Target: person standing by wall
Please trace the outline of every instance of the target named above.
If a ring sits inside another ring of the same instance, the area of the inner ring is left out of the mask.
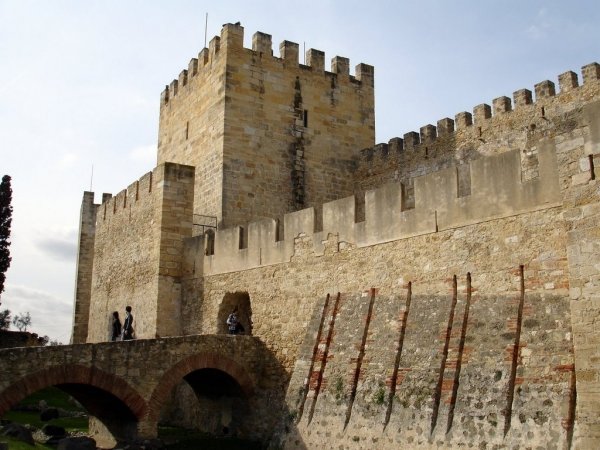
[[[122,332],[123,336],[123,340],[132,340],[134,335],[133,322],[132,307],[128,305],[126,308],[126,314]]]
[[[238,310],[236,306],[228,317],[226,323],[228,327],[229,334],[235,335],[238,331],[238,327],[239,321],[237,316]]]
[[[114,311],[112,314],[113,318],[112,319],[112,328],[111,341],[114,341],[121,340],[122,326],[119,316],[118,311]]]

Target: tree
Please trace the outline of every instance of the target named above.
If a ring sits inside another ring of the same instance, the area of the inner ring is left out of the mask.
[[[28,328],[31,324],[31,317],[29,312],[24,313],[26,314],[19,314],[15,316],[12,323],[19,331],[27,331],[27,326]]]
[[[11,229],[12,217],[12,213],[13,209],[11,203],[12,199],[11,178],[9,175],[4,175],[0,184],[0,297],[4,290],[5,274],[9,267],[11,262],[10,251],[9,252],[10,241],[9,241]]]
[[[10,312],[7,308],[6,310],[0,311],[0,330],[6,330],[9,328],[11,320]]]

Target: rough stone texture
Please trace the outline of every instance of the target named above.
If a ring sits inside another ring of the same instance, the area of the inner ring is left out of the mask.
[[[92,281],[92,272],[94,256],[94,247],[96,216],[98,205],[94,204],[94,192],[84,192],[80,214],[79,234],[77,256],[75,299],[73,313],[73,330],[71,338],[71,343],[75,344],[80,343],[85,343],[88,335],[88,331],[90,304]]]
[[[27,347],[36,346],[40,346],[44,345],[43,338],[39,337],[36,333],[2,330],[0,330],[0,348]]]
[[[158,163],[169,161],[196,166],[194,213],[218,217],[219,224],[225,226],[239,225],[264,217],[278,217],[299,207],[317,205],[353,193],[351,172],[357,150],[374,144],[374,97],[372,68],[362,67],[355,76],[348,76],[348,59],[338,57],[333,63],[332,73],[323,71],[324,52],[313,50],[306,65],[298,64],[297,44],[283,43],[284,50],[296,45],[296,52],[284,52],[279,59],[272,55],[270,35],[259,33],[254,35],[253,50],[242,48],[244,27],[226,23],[219,38],[213,40],[204,64],[201,57],[197,74],[188,77],[186,85],[178,81],[176,93],[171,87],[161,103]],[[295,170],[301,171],[300,186],[294,186],[290,179]]]
[[[307,67],[298,63],[298,45],[284,41],[281,60],[272,56],[270,35],[255,34],[254,51],[242,48],[243,27],[229,24],[162,95],[158,162],[195,165],[195,193],[167,196],[182,203],[168,212],[162,205],[162,184],[152,184],[153,192],[134,203],[125,192],[101,205],[97,214],[88,340],[105,340],[109,312],[132,302],[140,334],[223,333],[223,318],[236,302],[243,303],[249,333],[258,338],[281,365],[274,379],[287,388],[288,410],[274,434],[287,448],[441,448],[470,447],[513,448],[527,442],[536,447],[596,449],[600,444],[600,338],[598,333],[600,268],[600,196],[596,176],[600,162],[600,88],[598,64],[584,66],[581,87],[570,72],[560,77],[560,94],[548,79],[533,88],[514,91],[514,110],[508,97],[497,97],[493,108],[484,103],[456,116],[456,129],[446,120],[373,147],[373,68],[357,65],[355,78],[348,75],[344,59],[334,60],[334,75],[324,71],[324,52],[309,50]],[[191,212],[218,216],[217,233],[191,237]],[[219,410],[224,404],[205,402],[207,409]]]
[[[253,439],[267,440],[280,417],[286,413],[283,405],[286,377],[280,364],[270,351],[257,339],[247,336],[196,336],[111,343],[0,350],[0,416],[29,395],[46,387],[56,385],[77,399],[93,418],[94,426],[90,429],[98,443],[119,440],[131,440],[138,435],[145,438],[156,436],[156,426],[162,408],[169,402],[173,388],[184,380],[195,390],[203,402],[223,400],[212,410],[213,414],[224,413],[224,406],[228,406],[230,417],[234,406],[241,402],[240,412],[229,425],[233,434]],[[210,386],[213,392],[207,395],[202,376],[207,370],[218,375]],[[97,424],[108,436],[93,432],[98,429]],[[224,384],[223,392],[217,392],[222,379]],[[229,404],[222,398],[230,398]]]
[[[123,317],[125,306],[132,305],[136,337],[143,338],[180,334],[180,282],[183,239],[192,233],[192,208],[194,171],[192,167],[168,163],[160,166],[100,206],[97,215],[92,278],[90,318],[88,329],[88,343],[109,340],[112,311],[120,311]]]

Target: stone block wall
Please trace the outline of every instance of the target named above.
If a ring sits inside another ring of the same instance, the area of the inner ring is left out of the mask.
[[[250,298],[252,331],[282,363],[281,383],[288,385],[287,403],[292,413],[280,438],[289,449],[339,444],[345,448],[451,448],[464,445],[516,446],[525,441],[547,448],[596,448],[600,440],[599,398],[600,376],[597,322],[599,309],[600,197],[596,176],[600,152],[600,65],[585,65],[581,87],[572,71],[559,76],[560,93],[550,80],[536,84],[534,93],[524,88],[513,93],[514,104],[504,96],[465,112],[366,150],[356,159],[355,150],[373,141],[373,69],[359,64],[355,77],[349,75],[347,58],[334,57],[331,73],[324,71],[324,53],[310,49],[306,66],[298,62],[298,44],[283,42],[280,59],[273,57],[270,35],[255,33],[252,50],[243,48],[243,27],[229,24],[162,94],[159,143],[159,168],[97,208],[88,341],[105,340],[111,311],[133,305],[138,337],[222,332],[223,308],[237,298]],[[215,236],[192,236],[192,213],[218,216],[220,229]]]
[[[216,231],[214,243],[214,255],[205,256],[201,245],[190,243],[190,247],[202,252],[197,258],[203,258],[202,271],[203,275],[240,270],[289,261],[294,255],[294,239],[302,232],[309,233],[313,238],[315,251],[319,254],[324,250],[322,242],[330,234],[335,234],[341,242],[346,242],[362,247],[423,234],[459,227],[464,225],[559,205],[561,200],[555,150],[553,141],[539,142],[539,177],[522,182],[519,153],[512,151],[473,161],[470,168],[473,190],[471,195],[460,197],[457,192],[457,170],[446,169],[417,178],[414,183],[416,200],[413,208],[406,209],[401,183],[391,183],[376,190],[368,191],[364,197],[365,221],[356,223],[358,219],[355,196],[349,197],[327,203],[322,207],[322,231],[316,231],[315,210],[307,209],[284,215],[283,240],[277,240],[277,223],[271,219],[252,223],[248,226],[247,241],[239,227]]]
[[[357,149],[374,144],[374,106],[373,67],[362,64],[357,66],[355,76],[349,75],[349,60],[336,56],[332,61],[332,73],[324,71],[324,53],[313,49],[308,51],[306,65],[299,63],[298,44],[285,41],[280,46],[280,58],[273,56],[271,36],[263,33],[254,34],[252,50],[243,47],[243,28],[238,24],[225,24],[219,37],[215,38],[164,91],[161,100],[158,162],[169,161],[196,166],[196,194],[194,213],[218,217],[220,227],[238,225],[262,218],[280,218],[286,213],[352,194],[354,189],[352,179]]]
[[[458,172],[458,192],[461,197],[471,193],[471,181],[467,162],[512,150],[519,151],[524,181],[538,177],[538,153],[540,140],[558,137],[583,120],[581,106],[598,97],[599,84],[596,73],[597,62],[582,67],[581,85],[577,73],[569,71],[559,75],[559,90],[555,88],[554,82],[546,80],[536,85],[533,92],[528,89],[518,89],[513,94],[513,101],[506,96],[493,100],[494,109],[486,104],[477,105],[471,112],[461,112],[455,115],[454,119],[446,118],[438,120],[435,125],[425,125],[417,132],[413,131],[361,151],[357,172],[357,192],[373,189],[391,181],[402,182],[408,208],[414,203],[414,180],[422,175],[448,168],[455,168]]]
[[[274,241],[276,222],[266,220],[249,227],[248,248],[240,250],[240,230],[218,231],[213,256],[190,252],[189,257],[205,276],[192,275],[183,283],[191,287],[200,277],[205,301],[196,303],[186,294],[183,301],[190,314],[188,332],[216,332],[219,306],[229,292],[247,292],[252,302],[253,333],[265,341],[287,368],[290,379],[287,402],[300,420],[286,441],[288,447],[314,446],[330,439],[346,448],[451,447],[464,444],[516,445],[527,440],[544,447],[594,448],[598,442],[597,389],[600,371],[595,365],[598,332],[594,329],[598,288],[597,243],[599,192],[596,179],[600,137],[599,86],[597,71],[585,76],[583,86],[568,85],[561,75],[561,93],[556,96],[549,81],[536,86],[536,104],[526,92],[515,92],[516,111],[509,111],[506,99],[497,102],[493,118],[490,108],[477,108],[476,129],[462,116],[465,136],[483,136],[466,171],[456,168],[439,171],[438,160],[420,160],[427,173],[412,182],[413,206],[402,185],[380,186],[390,178],[362,178],[378,189],[366,194],[364,223],[357,223],[356,202],[351,198],[330,203],[323,208],[323,232],[315,231],[315,213],[308,209],[285,216],[284,241]],[[415,218],[423,201],[431,215]],[[202,252],[205,242],[192,240],[197,252]],[[402,229],[411,219],[420,226]],[[325,319],[319,320],[328,293]],[[467,289],[466,274],[471,274],[471,289]],[[340,291],[339,307],[331,306]],[[406,299],[410,281],[412,301]],[[432,129],[424,132],[431,143]]]
[[[35,333],[15,331],[0,330],[0,349],[8,348],[23,347],[28,347],[41,346],[45,345],[44,338],[40,337]]]
[[[227,39],[222,42],[216,37],[211,41],[208,49],[203,49],[196,58],[192,58],[187,69],[183,70],[177,79],[173,80],[162,93],[159,119],[158,164],[172,162],[195,167],[195,186],[194,213],[221,217],[223,179],[222,181],[224,116],[225,97],[223,89],[223,79],[225,75]]]
[[[305,65],[299,60],[299,45],[285,40],[280,46],[280,57],[273,56],[271,35],[257,32],[253,37],[253,49],[246,49],[241,46],[229,47],[226,87],[224,152],[224,226],[243,224],[255,218],[281,218],[286,213],[353,194],[352,174],[357,150],[374,142],[374,104],[373,67],[362,64],[357,65],[355,76],[349,75],[349,62],[346,58],[336,57],[332,59],[331,72],[325,71],[325,54],[313,48],[307,51]]]
[[[252,305],[253,334],[268,344],[289,373],[288,404],[297,420],[306,378],[311,382],[305,399],[302,418],[287,442],[293,449],[295,440],[311,448],[323,442],[342,442],[347,448],[382,448],[406,445],[428,447],[434,406],[441,431],[448,426],[449,404],[455,404],[451,438],[440,437],[448,446],[463,442],[503,440],[508,390],[513,387],[515,409],[508,432],[515,443],[530,431],[542,442],[549,429],[563,443],[569,438],[562,424],[568,417],[573,362],[569,310],[565,227],[561,225],[559,207],[367,247],[340,247],[334,235],[326,243],[323,255],[316,258],[311,235],[297,238],[294,256],[290,263],[204,277],[204,302],[198,303],[190,322],[201,326],[188,332],[216,332],[219,304],[228,292],[248,292]],[[385,431],[383,426],[388,409],[391,384],[405,317],[406,325],[395,378],[397,386]],[[462,362],[461,389],[451,401],[459,353]],[[467,271],[473,278],[470,312],[465,322]],[[526,295],[519,315],[520,281],[519,268],[523,264]],[[517,322],[521,322],[518,359],[513,363]],[[456,303],[453,307],[452,276],[458,276]],[[324,320],[320,321],[326,294],[331,294]],[[319,323],[323,323],[314,361],[313,356]],[[315,395],[317,377],[322,376],[320,395]],[[407,304],[408,282],[412,290],[412,303]],[[548,397],[554,406],[541,404]],[[463,348],[459,351],[466,322]],[[336,308],[337,291],[342,294]],[[312,408],[312,421],[307,423]]]
[[[132,305],[136,337],[150,337],[180,334],[180,285],[182,249],[182,239],[191,236],[194,169],[188,166],[165,163],[98,207],[95,241],[88,342],[96,342],[108,340],[112,310],[120,311],[123,322],[125,306]]]
[[[73,313],[73,329],[71,339],[71,343],[85,343],[87,338],[88,331],[91,292],[92,282],[92,271],[93,267],[96,215],[98,205],[94,204],[94,192],[84,192],[80,213],[79,235],[77,255],[75,298]]]

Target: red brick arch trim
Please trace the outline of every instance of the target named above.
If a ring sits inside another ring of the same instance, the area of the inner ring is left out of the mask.
[[[170,369],[163,375],[152,394],[148,403],[148,420],[153,422],[158,420],[161,409],[165,402],[170,396],[173,388],[187,375],[197,370],[204,369],[218,369],[228,374],[238,382],[242,390],[246,396],[250,396],[254,391],[255,384],[248,372],[248,370],[233,360],[215,353],[201,353],[187,357],[182,360]]]
[[[93,386],[110,393],[122,401],[139,420],[145,416],[147,407],[145,400],[124,380],[116,376],[96,368],[71,364],[66,365],[54,366],[32,373],[20,379],[0,393],[0,416],[1,416],[26,397],[42,389],[60,384],[80,384]]]

